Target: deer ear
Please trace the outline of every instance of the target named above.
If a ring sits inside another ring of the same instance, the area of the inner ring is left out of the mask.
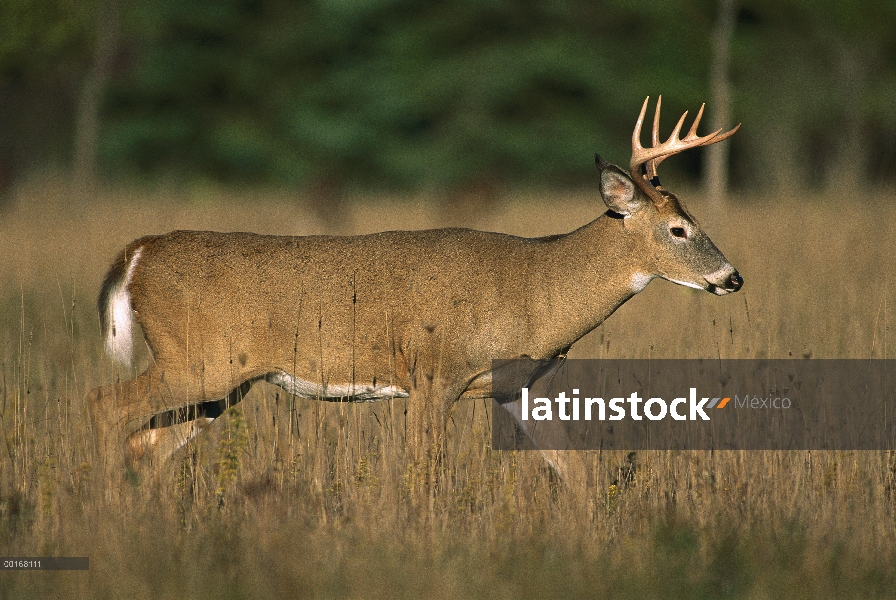
[[[609,208],[617,213],[628,216],[640,209],[644,203],[643,195],[637,193],[633,181],[616,167],[611,165],[601,171],[600,191],[604,201]]]

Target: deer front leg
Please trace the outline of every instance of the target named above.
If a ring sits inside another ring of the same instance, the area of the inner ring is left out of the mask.
[[[434,378],[424,377],[423,381],[411,386],[407,405],[406,430],[406,443],[410,460],[408,481],[413,501],[420,503],[425,498],[433,499],[438,488],[444,457],[448,426],[452,411],[461,392],[455,383]]]
[[[418,389],[411,392],[407,405],[407,444],[412,460],[415,464],[423,464],[433,459],[437,459],[441,452],[447,429],[447,422],[455,399],[450,397],[445,391],[430,388],[424,390]]]
[[[543,397],[550,398],[556,396],[555,378],[563,360],[554,359],[549,361],[532,361],[528,363],[519,362],[509,366],[510,372],[506,371],[500,376],[516,383],[499,391],[503,394],[512,391],[511,397],[499,398],[500,407],[512,416],[517,426],[541,454],[547,463],[554,478],[569,489],[586,481],[586,468],[582,451],[576,449],[576,444],[570,438],[563,420],[536,421],[523,418],[520,393],[521,387],[528,387],[530,398]]]

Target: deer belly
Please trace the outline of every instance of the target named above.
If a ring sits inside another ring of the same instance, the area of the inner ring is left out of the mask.
[[[333,401],[356,402],[370,402],[388,399],[409,397],[407,391],[395,385],[355,383],[324,384],[320,382],[312,382],[295,377],[283,371],[278,371],[265,376],[266,381],[280,387],[289,393],[301,397]]]

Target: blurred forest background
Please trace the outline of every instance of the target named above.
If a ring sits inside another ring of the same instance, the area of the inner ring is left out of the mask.
[[[402,0],[199,0],[187,3],[173,0],[7,0],[0,5],[0,188],[8,189],[34,173],[67,173],[80,185],[109,181],[190,183],[197,181],[294,189],[330,201],[351,192],[464,194],[533,187],[563,190],[594,185],[592,155],[596,150],[613,162],[627,163],[631,131],[644,96],[665,94],[664,137],[680,113],[708,102],[705,131],[742,122],[746,125],[731,142],[675,160],[663,169],[717,192],[725,188],[791,190],[896,183],[896,4],[891,0],[736,0],[624,1]]]

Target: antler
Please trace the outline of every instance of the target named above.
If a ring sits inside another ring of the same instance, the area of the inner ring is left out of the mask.
[[[645,193],[655,201],[664,203],[665,199],[657,191],[660,186],[656,167],[667,157],[695,147],[712,144],[728,138],[739,129],[740,124],[722,135],[721,129],[702,137],[697,135],[696,131],[702,117],[705,104],[701,105],[699,112],[686,136],[679,140],[679,135],[687,115],[687,111],[682,115],[669,138],[661,144],[659,140],[659,125],[661,102],[661,96],[659,96],[655,112],[652,135],[653,148],[643,148],[640,140],[642,127],[649,98],[645,99],[633,133],[632,142],[632,154],[630,162],[630,173],[635,184]],[[645,168],[646,173],[641,173],[642,164]]]

